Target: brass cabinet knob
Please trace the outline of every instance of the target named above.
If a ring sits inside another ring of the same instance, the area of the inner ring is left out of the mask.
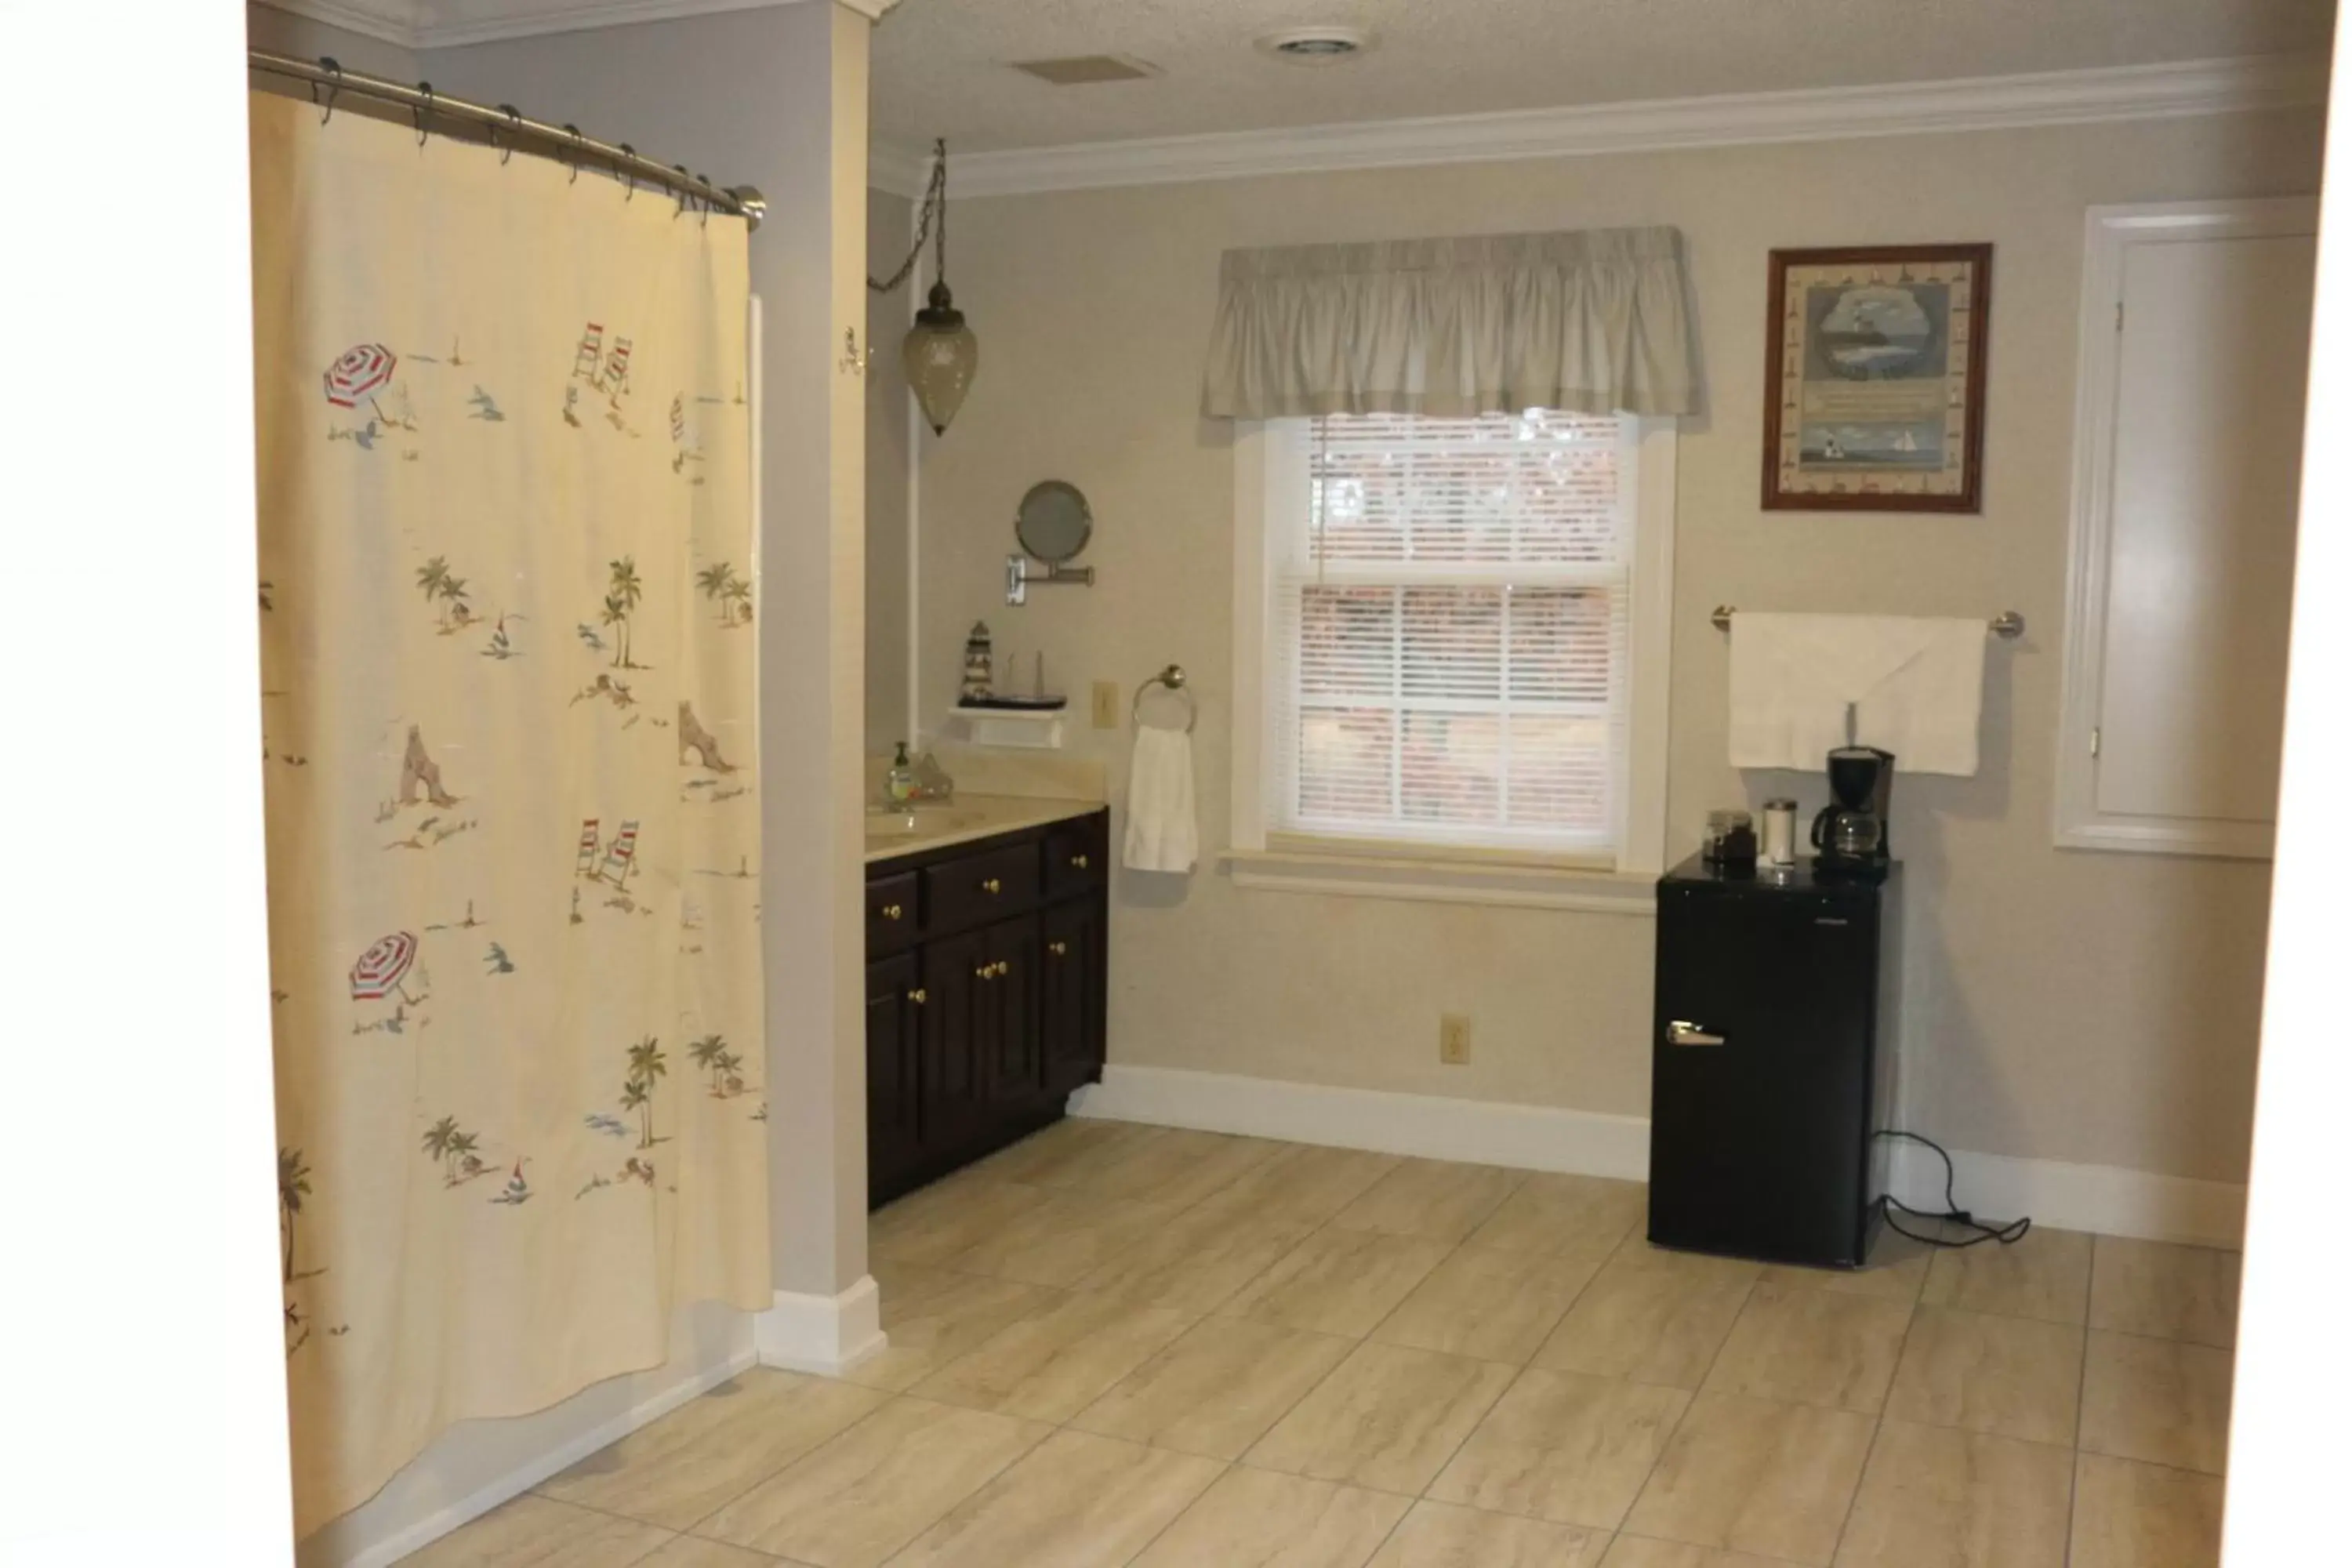
[[[1081,853],[1071,856],[1070,864],[1075,868],[1082,870],[1087,868],[1090,863],[1089,858],[1086,854]]]
[[[1067,942],[1056,940],[1048,943],[1048,952],[1056,957],[1066,955],[1067,952]]]
[[[907,1000],[911,1004],[919,1006],[926,1005],[928,1001],[928,994],[926,989],[919,987],[907,992]]]
[[[992,978],[992,965],[984,964],[975,969],[974,973],[976,978],[984,981]]]
[[[895,921],[900,920],[904,913],[903,905],[893,903],[882,907],[880,913],[885,920]]]
[[[1011,966],[1008,961],[1000,961],[993,964],[996,974],[1001,978],[1010,973]]]
[[[980,884],[981,890],[992,896],[1000,893],[1002,889],[1001,879],[992,878],[982,880]]]

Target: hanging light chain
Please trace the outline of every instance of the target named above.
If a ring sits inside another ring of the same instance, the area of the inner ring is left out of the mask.
[[[943,138],[935,142],[934,161],[922,205],[918,231],[907,258],[887,281],[867,277],[869,290],[887,293],[897,289],[910,277],[926,244],[936,238],[935,280],[945,277],[946,144]]]

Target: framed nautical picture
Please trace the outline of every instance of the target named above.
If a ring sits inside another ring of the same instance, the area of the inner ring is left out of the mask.
[[[1987,243],[1771,251],[1762,505],[1769,510],[1980,511],[1986,356],[1992,247]]]

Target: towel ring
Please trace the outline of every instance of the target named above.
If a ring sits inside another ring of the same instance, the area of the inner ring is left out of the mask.
[[[1171,664],[1161,671],[1141,683],[1136,690],[1131,705],[1131,719],[1138,728],[1141,728],[1140,705],[1145,696],[1155,686],[1163,687],[1183,700],[1187,709],[1187,720],[1183,729],[1188,735],[1193,731],[1198,717],[1198,702],[1186,689],[1187,675],[1181,666]]]

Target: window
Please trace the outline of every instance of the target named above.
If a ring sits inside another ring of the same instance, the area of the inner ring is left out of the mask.
[[[1536,411],[1462,418],[1384,415],[1273,421],[1244,436],[1259,488],[1255,519],[1245,476],[1236,566],[1245,596],[1236,686],[1255,685],[1255,758],[1236,757],[1236,847],[1349,848],[1405,846],[1423,855],[1569,861],[1600,869],[1655,870],[1662,849],[1665,580],[1671,554],[1672,432],[1668,422]]]

